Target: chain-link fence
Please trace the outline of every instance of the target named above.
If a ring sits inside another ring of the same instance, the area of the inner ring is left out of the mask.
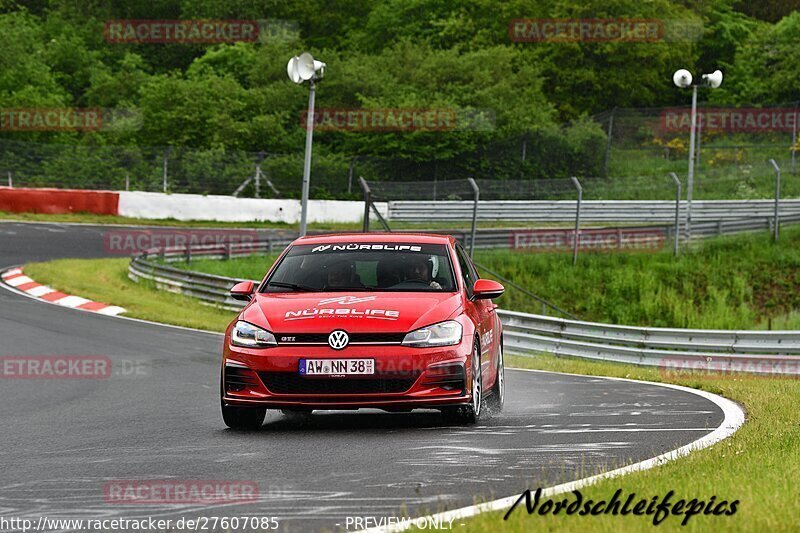
[[[303,154],[278,154],[229,150],[196,149],[181,147],[113,146],[52,144],[25,142],[0,139],[0,184],[18,187],[40,187],[122,190],[181,193],[230,195],[271,198],[299,198],[303,161]],[[341,156],[317,156],[314,161],[313,172],[314,182],[313,196],[319,198],[346,197],[349,160]]]
[[[675,200],[676,184],[668,173],[656,176],[640,176],[605,178],[601,177],[580,177],[584,200]],[[695,175],[693,200],[716,199],[772,199],[775,194],[775,170],[767,160],[752,165],[748,176],[721,177],[704,175]],[[480,190],[480,200],[576,200],[577,190],[572,179],[509,180],[474,179]],[[473,191],[467,181],[463,180],[392,182],[368,180],[373,201],[408,200],[434,201],[457,200],[473,200]],[[781,166],[785,177],[781,184],[782,197],[800,197],[800,180],[786,179],[787,174],[791,176],[785,166]],[[677,174],[681,182],[682,196],[686,193],[686,168]]]
[[[797,173],[800,169],[798,165],[798,130],[800,118],[800,102],[789,102],[784,104],[743,106],[724,106],[698,103],[696,115],[695,173],[712,181],[747,179],[759,174],[763,163],[769,159],[775,159],[786,172]],[[596,115],[591,118],[600,125],[606,134],[606,144],[603,160],[603,176],[649,175],[670,172],[685,173],[688,165],[691,107],[658,108],[614,109]],[[745,195],[748,191],[746,183],[740,192]]]
[[[575,190],[569,178],[577,175],[585,185],[585,199],[671,199],[675,189],[669,173],[674,171],[686,185],[690,115],[689,107],[614,109],[587,119],[503,139],[476,137],[469,150],[422,160],[401,154],[391,157],[331,153],[330,145],[316,144],[312,164],[311,195],[315,198],[360,198],[359,177],[381,184],[372,186],[377,200],[394,188],[407,199],[437,200],[472,192],[455,188],[456,181],[471,177],[477,181],[485,199],[573,199]],[[197,148],[49,144],[0,139],[0,184],[19,186],[179,192],[274,198],[299,198],[304,153],[285,154]],[[770,198],[774,193],[774,172],[766,160],[775,159],[787,177],[800,172],[797,102],[767,107],[699,107],[693,199]],[[784,196],[800,196],[796,179],[784,181]]]

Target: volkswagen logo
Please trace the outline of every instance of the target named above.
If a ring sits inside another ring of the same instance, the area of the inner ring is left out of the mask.
[[[349,336],[345,331],[341,330],[333,330],[330,334],[328,338],[328,343],[331,348],[335,350],[341,350],[345,348],[349,343]]]

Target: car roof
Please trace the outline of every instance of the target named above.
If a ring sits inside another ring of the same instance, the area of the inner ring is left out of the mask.
[[[428,244],[452,244],[456,241],[452,236],[443,234],[404,233],[396,232],[369,232],[367,233],[343,233],[316,235],[307,236],[296,239],[293,243],[298,245],[305,244],[354,243],[405,243]]]

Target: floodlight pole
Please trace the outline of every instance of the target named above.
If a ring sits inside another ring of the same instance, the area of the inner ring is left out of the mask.
[[[697,85],[692,85],[692,96],[691,119],[690,133],[689,152],[689,160],[687,186],[687,202],[686,225],[686,235],[687,243],[691,241],[691,225],[692,221],[691,217],[694,177],[695,153],[696,120],[697,94]]]
[[[582,187],[579,181],[576,177],[570,177],[578,192],[576,207],[575,226],[573,244],[573,258],[572,263],[574,267],[577,263],[578,251],[580,244],[580,220],[583,191]]]
[[[315,85],[313,77],[310,81],[310,87],[308,109],[306,128],[306,140],[302,188],[301,205],[300,236],[305,236],[307,231],[307,217],[310,180],[312,147],[314,120],[315,98]]]
[[[473,190],[474,198],[472,219],[471,234],[469,250],[470,257],[474,257],[474,252],[477,229],[477,220],[480,194],[480,190],[477,184],[473,178],[469,177],[467,179]]]
[[[676,173],[670,171],[669,175],[673,180],[676,186],[675,218],[674,231],[674,238],[673,255],[677,256],[679,252],[680,228],[680,215],[679,217],[680,210],[681,188],[681,183]]]
[[[774,233],[773,237],[775,243],[779,238],[779,229],[780,227],[779,212],[781,185],[781,172],[780,168],[774,159],[769,159],[768,161],[774,169],[776,174],[775,190],[774,213],[774,222],[773,220],[774,228],[773,227]]]

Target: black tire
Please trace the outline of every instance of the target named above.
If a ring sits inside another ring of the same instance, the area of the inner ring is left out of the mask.
[[[266,413],[266,408],[250,407],[243,407],[226,405],[223,403],[221,407],[223,419],[225,423],[229,428],[239,430],[248,430],[259,429],[263,424]]]
[[[501,342],[498,358],[497,378],[491,390],[491,394],[487,400],[487,404],[492,413],[501,413],[504,405],[505,389],[504,366],[503,348]]]
[[[242,407],[226,405],[223,399],[224,393],[224,369],[220,376],[220,398],[222,415],[224,422],[229,428],[237,430],[246,430],[259,429],[263,424],[266,414],[266,408],[250,407]]]
[[[485,404],[483,392],[483,384],[481,368],[480,351],[480,347],[477,340],[473,348],[472,361],[472,376],[470,389],[471,397],[471,401],[467,404],[461,406],[445,408],[441,411],[447,419],[460,424],[473,424],[479,421],[485,413]]]

